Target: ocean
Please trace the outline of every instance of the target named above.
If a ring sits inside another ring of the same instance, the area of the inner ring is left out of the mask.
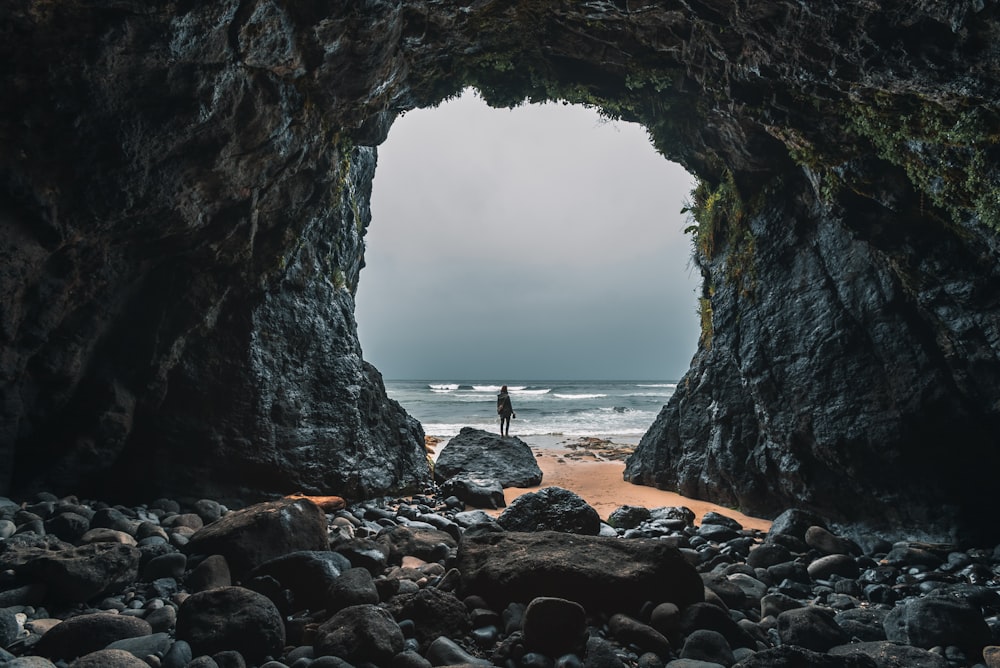
[[[547,381],[511,382],[507,383],[516,417],[511,423],[510,435],[522,437],[597,437],[618,443],[636,445],[676,388],[675,381]],[[397,401],[422,424],[425,434],[448,440],[466,426],[498,432],[499,422],[496,412],[496,397],[501,384],[489,382],[438,380],[387,380],[385,384],[389,396]]]

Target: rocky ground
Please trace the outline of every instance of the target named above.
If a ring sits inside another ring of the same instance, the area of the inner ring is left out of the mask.
[[[560,445],[571,451],[565,456],[569,459],[585,461],[625,461],[634,451],[635,447],[631,445],[616,443],[612,440],[593,437],[581,437],[574,439],[568,439]]]
[[[307,668],[469,666],[690,668],[798,666],[861,668],[1000,666],[1000,549],[955,549],[950,546],[876,541],[861,545],[827,531],[821,518],[793,509],[781,515],[767,533],[747,529],[717,513],[697,519],[685,508],[620,507],[603,523],[593,509],[570,491],[552,487],[518,498],[496,519],[441,495],[368,501],[348,506],[336,498],[290,498],[231,511],[208,499],[184,505],[166,499],[131,508],[46,495],[0,508],[0,664],[13,667]]]

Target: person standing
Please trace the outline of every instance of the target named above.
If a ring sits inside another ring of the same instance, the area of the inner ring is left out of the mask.
[[[511,417],[517,418],[513,410],[507,385],[503,385],[497,397],[497,412],[500,417],[500,432],[502,436],[509,436],[509,428]]]

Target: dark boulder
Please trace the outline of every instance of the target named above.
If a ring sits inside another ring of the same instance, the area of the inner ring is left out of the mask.
[[[72,668],[148,668],[149,664],[130,652],[120,649],[104,649],[82,656],[72,663]]]
[[[661,656],[669,654],[671,650],[670,643],[666,636],[650,626],[641,622],[627,614],[615,613],[608,621],[608,628],[612,636],[625,646],[633,645],[647,652],[652,652]]]
[[[153,631],[148,623],[139,618],[121,615],[111,615],[103,613],[90,613],[76,616],[59,623],[46,632],[34,647],[34,651],[39,655],[54,660],[62,659],[66,660],[85,655],[103,649],[113,641],[150,635]]]
[[[231,572],[225,557],[217,554],[208,556],[190,571],[186,579],[186,585],[190,592],[194,593],[214,588],[231,586],[233,584]]]
[[[110,543],[95,543],[75,546],[47,543],[32,544],[20,541],[8,541],[0,557],[0,567],[12,570],[31,581],[44,584],[51,596],[63,601],[82,603],[104,594],[116,593],[138,579],[141,552],[133,546]]]
[[[70,543],[76,543],[90,528],[90,522],[87,518],[74,512],[64,512],[56,515],[45,521],[45,531],[59,537],[60,539]]]
[[[540,485],[543,476],[530,447],[517,437],[506,437],[465,426],[459,434],[450,439],[438,456],[434,468],[435,480],[443,482],[454,476],[464,473],[477,477],[497,479],[503,487],[530,487]]]
[[[599,533],[601,520],[597,512],[579,496],[573,492],[559,487],[547,487],[535,492],[523,494],[515,499],[496,521],[508,531],[532,532],[548,530],[587,535],[595,535]]]
[[[860,642],[836,646],[831,648],[828,653],[833,656],[862,655],[873,658],[879,668],[949,668],[950,664],[944,656],[927,650],[912,646],[888,641],[875,641],[873,642]]]
[[[848,538],[836,535],[825,528],[820,526],[812,526],[807,529],[804,540],[808,546],[824,554],[830,555],[837,554],[858,556],[862,553],[861,549],[855,542]]]
[[[446,636],[441,636],[433,641],[427,649],[426,656],[432,666],[452,666],[466,668],[489,668],[493,663],[483,659],[479,659],[473,656],[452,640]]]
[[[964,600],[941,597],[926,597],[900,603],[886,615],[883,624],[887,640],[927,649],[937,646],[958,646],[970,657],[981,655],[982,648],[991,643],[991,633],[979,607]]]
[[[746,564],[754,568],[767,568],[781,563],[785,563],[792,560],[792,556],[789,550],[784,546],[773,543],[764,543],[751,550],[747,558]]]
[[[586,616],[584,608],[577,602],[555,597],[537,597],[529,603],[524,613],[522,628],[525,647],[529,650],[555,657],[571,653],[580,653],[585,647],[588,636],[586,624]]]
[[[21,629],[14,610],[4,607],[0,607],[0,648],[6,648],[18,637]]]
[[[874,642],[887,640],[883,623],[888,610],[876,608],[855,608],[838,612],[835,616],[835,621],[852,639],[856,639],[862,642]]]
[[[124,650],[139,658],[144,658],[155,655],[159,657],[164,656],[174,642],[169,633],[165,632],[157,632],[151,634],[137,637],[117,640],[109,644],[105,649],[112,650]]]
[[[756,647],[755,639],[746,631],[738,625],[723,607],[712,603],[704,602],[697,602],[682,609],[679,622],[679,628],[681,633],[686,636],[698,630],[711,630],[720,633],[726,640],[732,648],[746,647],[751,648]]]
[[[727,640],[721,633],[706,629],[693,631],[685,640],[680,653],[681,658],[691,659],[719,664],[726,666],[732,666],[735,662],[735,658]]]
[[[353,567],[346,570],[332,582],[329,591],[330,602],[324,607],[331,612],[355,605],[368,604],[377,604],[380,597],[375,583],[370,572],[366,569],[361,567]]]
[[[502,484],[495,478],[487,477],[472,473],[461,473],[449,478],[441,484],[441,492],[447,496],[454,496],[467,505],[477,508],[485,508],[498,509],[506,506]]]
[[[280,656],[285,642],[285,629],[282,617],[275,605],[266,597],[258,593],[242,587],[225,587],[201,592],[188,596],[179,608],[176,629],[176,637],[189,643],[195,656],[203,654],[209,655],[228,650],[238,650],[248,661],[262,663],[267,656]]]
[[[439,561],[445,559],[457,545],[457,541],[450,533],[441,530],[397,525],[379,533],[375,542],[386,555],[390,565],[399,565],[405,556],[413,556],[426,561]]]
[[[764,650],[756,653],[734,664],[732,668],[882,668],[874,659],[861,653],[845,655],[832,655],[789,645]]]
[[[318,627],[314,644],[316,657],[331,656],[338,657],[352,664],[360,664],[389,665],[391,658],[403,650],[404,638],[402,631],[387,611],[374,605],[366,604],[344,608]]]
[[[347,558],[352,565],[366,568],[374,575],[380,574],[389,562],[390,545],[367,538],[352,538],[338,541],[332,545],[333,551]]]
[[[263,563],[249,572],[245,578],[249,582],[261,577],[272,577],[284,588],[292,593],[294,605],[314,610],[330,608],[335,604],[332,590],[334,583],[351,565],[347,558],[335,552],[327,551],[298,551],[278,557]]]
[[[789,536],[795,538],[804,543],[807,531],[814,526],[825,527],[825,521],[816,514],[806,510],[792,507],[784,511],[774,519],[767,535],[768,541],[777,536]]]
[[[464,634],[470,629],[470,620],[468,611],[460,600],[453,593],[430,587],[408,594],[401,594],[393,597],[384,606],[397,621],[408,619],[416,623],[415,637],[424,649],[435,638],[443,635]]]
[[[462,590],[467,594],[479,594],[499,608],[512,601],[526,603],[539,596],[558,597],[578,602],[589,610],[636,611],[646,601],[675,603],[682,607],[704,599],[704,588],[700,577],[677,550],[660,541],[644,539],[625,540],[548,531],[534,533],[471,531],[465,534],[459,546],[456,566],[462,574]]]
[[[849,639],[847,633],[837,624],[831,611],[815,606],[806,606],[782,612],[777,616],[778,632],[782,644],[793,645],[819,652],[827,652],[831,647],[846,643]]]
[[[618,507],[608,515],[608,524],[617,529],[631,529],[637,527],[643,522],[650,519],[652,516],[651,512],[646,507],[626,505]]]
[[[857,578],[859,573],[859,568],[856,561],[853,557],[842,554],[831,554],[818,558],[808,564],[807,571],[810,577],[815,580],[825,580],[834,575],[838,575],[846,578]]]
[[[298,551],[329,550],[329,542],[325,516],[316,505],[305,499],[284,499],[254,505],[244,509],[231,512],[196,532],[184,548],[187,554],[221,555],[225,557],[234,578],[240,579],[252,569],[272,559]]]

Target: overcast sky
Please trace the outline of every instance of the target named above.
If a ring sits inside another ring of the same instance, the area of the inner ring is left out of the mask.
[[[677,379],[685,372],[696,347],[698,329],[696,289],[700,280],[690,261],[690,238],[683,233],[687,218],[679,212],[692,187],[692,177],[654,151],[642,126],[602,120],[594,110],[560,104],[528,105],[512,110],[491,109],[470,91],[436,109],[414,110],[396,121],[380,150],[372,200],[373,219],[367,234],[366,264],[361,274],[356,309],[363,354],[389,379],[470,380]]]

